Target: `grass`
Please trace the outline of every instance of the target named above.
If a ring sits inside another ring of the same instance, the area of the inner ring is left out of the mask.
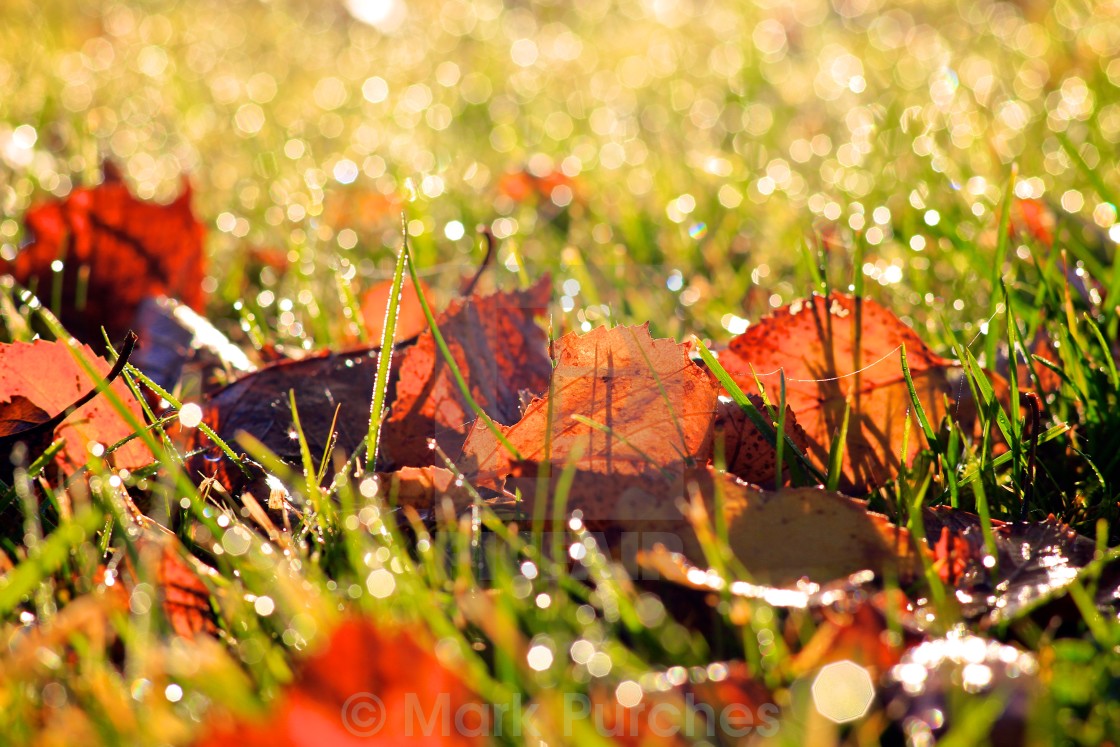
[[[911,323],[935,350],[965,362],[965,384],[1009,452],[916,412],[910,435],[928,447],[899,479],[870,497],[872,506],[913,520],[922,506],[950,505],[1003,521],[1055,515],[1111,548],[1120,543],[1120,384],[1115,361],[1120,325],[1114,154],[1120,131],[1115,9],[1096,3],[918,3],[666,4],[536,3],[498,13],[495,3],[415,3],[394,36],[354,22],[335,4],[311,2],[73,3],[6,0],[0,17],[0,253],[11,254],[22,239],[21,215],[33,202],[95,178],[102,155],[116,158],[143,197],[169,199],[189,171],[197,210],[211,230],[210,317],[249,347],[282,344],[317,349],[363,338],[354,295],[378,280],[404,277],[398,209],[407,207],[408,272],[424,274],[439,309],[478,258],[473,227],[485,223],[502,242],[488,284],[514,287],[550,271],[562,296],[553,310],[553,332],[649,320],[655,335],[704,338],[703,359],[747,322],[814,289],[861,288]],[[346,610],[426,625],[467,669],[472,687],[492,702],[532,701],[557,709],[556,693],[588,693],[598,678],[569,652],[590,650],[610,683],[646,682],[668,667],[702,668],[723,658],[745,658],[774,691],[783,719],[773,743],[868,742],[867,725],[829,729],[815,713],[790,652],[759,644],[783,622],[808,642],[820,622],[811,615],[723,601],[707,636],[675,622],[662,599],[619,575],[585,531],[553,538],[514,534],[492,513],[403,536],[393,515],[346,479],[319,490],[309,461],[286,482],[295,505],[313,506],[283,540],[243,539],[243,509],[191,484],[161,424],[143,435],[171,477],[91,475],[89,492],[40,507],[31,486],[41,464],[19,471],[3,516],[10,567],[0,582],[3,641],[43,636],[32,657],[12,647],[0,657],[0,730],[11,743],[33,743],[49,723],[73,743],[185,744],[217,710],[260,712],[290,677],[293,665]],[[1096,611],[1087,592],[1073,586],[1074,608],[1061,636],[1024,618],[989,633],[1031,647],[1043,663],[1044,685],[1027,718],[1038,743],[1098,744],[1117,740],[1120,622]],[[187,548],[212,564],[221,638],[189,649],[172,637],[159,605],[90,596],[106,547],[143,561],[146,550],[129,515],[129,494],[142,479],[157,502],[182,509],[174,528]],[[1029,389],[1053,375],[1062,383],[1045,398],[1035,463],[1024,411],[994,399],[985,371],[1001,370]],[[982,742],[1003,701],[993,697],[950,700],[951,740]],[[7,289],[1,301],[6,340],[66,334]],[[515,198],[500,187],[504,172],[565,173],[572,191]],[[1014,215],[1015,199],[1041,199],[1055,215],[1052,246]],[[548,543],[585,552],[577,583]],[[554,664],[539,671],[524,664],[533,645],[552,651]],[[940,630],[959,622],[951,603],[937,602]],[[787,436],[783,460],[814,471]],[[463,591],[481,587],[498,591],[471,607]],[[708,558],[728,558],[717,526]],[[767,421],[745,396],[734,397],[756,420]],[[88,624],[107,619],[115,644]],[[271,251],[288,264],[281,273],[264,261]],[[1055,345],[1036,355],[1040,332]]]

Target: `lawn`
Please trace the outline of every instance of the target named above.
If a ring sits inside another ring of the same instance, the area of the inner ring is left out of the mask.
[[[395,744],[410,736],[450,744],[1115,744],[1120,738],[1120,374],[1119,264],[1120,6],[1109,2],[557,0],[268,0],[4,0],[0,22],[0,448],[0,662],[0,740],[6,744]]]

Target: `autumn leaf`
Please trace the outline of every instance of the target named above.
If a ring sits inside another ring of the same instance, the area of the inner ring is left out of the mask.
[[[235,445],[242,433],[249,434],[283,460],[294,465],[301,464],[300,446],[291,411],[289,393],[293,392],[303,431],[316,466],[331,446],[338,455],[352,455],[363,444],[367,434],[377,356],[376,351],[367,350],[350,353],[323,353],[300,360],[283,361],[266,366],[235,381],[210,395],[203,404],[204,421],[227,443]],[[196,445],[207,450],[192,459],[189,466],[193,474],[218,478],[230,493],[237,493],[245,480],[239,470],[228,462],[217,447],[200,431],[195,434]]]
[[[0,273],[9,274],[47,301],[54,292],[55,283],[61,282],[61,322],[72,334],[89,343],[100,342],[102,325],[113,340],[119,338],[130,326],[140,302],[149,297],[170,296],[201,312],[205,299],[201,284],[204,276],[203,229],[191,212],[191,189],[187,183],[179,197],[167,206],[135,199],[114,169],[106,168],[105,181],[96,187],[75,189],[65,199],[36,206],[27,212],[25,219],[30,241],[12,261],[0,260]],[[55,273],[52,264],[62,262],[62,273]]]
[[[723,440],[725,462],[727,471],[747,482],[765,487],[776,487],[776,451],[769,441],[758,429],[741,407],[734,402],[721,400],[717,405],[715,427],[717,441]],[[809,442],[792,409],[787,405],[785,417],[785,433],[802,452],[809,451]],[[784,453],[783,477],[790,475],[789,465],[795,457],[787,447]],[[748,395],[756,408],[763,413],[769,412],[759,395]]]
[[[996,555],[989,561],[980,518],[975,514],[946,507],[936,507],[924,511],[923,516],[927,536],[936,543],[934,548],[953,568],[950,581],[959,593],[963,614],[970,618],[982,618],[986,624],[1011,620],[1032,609],[1061,595],[1097,557],[1096,541],[1077,533],[1053,515],[1040,522],[1005,522],[991,519],[992,534]],[[1106,566],[1098,584],[1096,602],[1103,607],[1113,607],[1120,603],[1120,567],[1113,563]],[[951,555],[942,549],[942,545],[953,549]]]
[[[8,427],[21,429],[4,435],[10,439],[59,415],[82,397],[95,391],[112,368],[87,346],[70,347],[66,342],[39,340],[29,343],[0,344],[0,414]],[[89,447],[94,443],[109,447],[133,434],[134,430],[103,394],[87,402],[65,418],[56,430],[55,437],[65,439],[66,444],[56,458],[56,465],[68,475],[87,464],[92,455]],[[135,469],[150,464],[154,459],[147,446],[140,439],[134,439],[112,452],[111,459],[118,468]],[[145,421],[140,406],[124,382],[117,380],[109,386],[140,425]],[[74,356],[80,355],[100,376],[96,380],[90,377]]]
[[[733,339],[718,361],[744,391],[758,394],[755,373],[775,401],[779,385],[778,370],[785,370],[788,403],[809,439],[809,452],[826,470],[832,441],[841,430],[847,400],[852,402],[843,462],[841,488],[862,493],[895,477],[903,460],[908,464],[923,444],[900,363],[903,345],[917,395],[930,422],[936,425],[946,414],[970,424],[975,414],[964,396],[969,387],[958,380],[959,370],[952,362],[933,353],[917,334],[876,302],[835,292],[828,297],[814,296],[782,308]],[[903,434],[908,415],[912,422],[907,454],[902,454]],[[857,311],[861,306],[862,326],[857,351]]]
[[[557,475],[568,463],[581,472],[597,475],[600,489],[612,476],[640,477],[679,474],[686,468],[703,464],[710,458],[718,387],[711,376],[688,358],[689,345],[649,337],[648,325],[598,328],[585,335],[567,334],[553,345],[556,359],[547,396],[531,401],[520,420],[503,431],[506,439],[519,454],[519,473],[535,480],[541,465],[548,465]],[[509,450],[482,424],[474,425],[460,459],[465,473],[477,476],[481,484],[495,487],[514,470]],[[612,509],[607,511],[613,518],[627,515]],[[605,500],[612,498],[610,490],[599,490]]]
[[[401,342],[418,336],[429,327],[415,287],[408,278],[402,286],[394,338],[395,342]],[[360,307],[362,318],[370,340],[375,345],[380,344],[383,336],[384,324],[392,286],[391,280],[386,280],[373,286],[362,295]],[[428,298],[432,298],[429,286],[421,282],[421,292]]]
[[[504,292],[453,301],[436,321],[475,401],[492,418],[500,423],[515,423],[520,417],[521,391],[537,394],[547,389],[550,366],[545,333],[533,320],[546,309],[552,287],[547,276],[526,291]],[[434,455],[427,442],[433,438],[450,457],[458,454],[475,414],[466,401],[430,330],[427,330],[401,354],[394,398],[382,434],[382,447],[390,463],[397,466],[420,466],[433,463]]]
[[[351,745],[396,745],[404,743],[420,745],[483,745],[483,738],[470,735],[487,729],[482,705],[457,671],[435,655],[429,636],[418,625],[405,628],[353,618],[342,621],[319,651],[307,658],[264,718],[242,720],[212,729],[196,743],[196,747],[301,747],[310,744],[344,747]],[[460,715],[462,728],[445,731],[438,717],[429,732],[423,728],[437,709]],[[369,730],[371,723],[378,723],[378,729]]]

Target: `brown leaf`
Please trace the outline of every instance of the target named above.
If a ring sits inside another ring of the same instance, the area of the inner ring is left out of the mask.
[[[577,471],[567,498],[567,512],[580,511],[587,530],[602,536],[610,553],[633,570],[640,563],[640,552],[661,543],[670,551],[681,553],[693,566],[707,568],[706,556],[696,526],[711,527],[716,506],[722,503],[729,548],[755,584],[812,594],[814,590],[796,586],[803,578],[818,585],[848,578],[867,569],[878,575],[912,579],[922,572],[921,549],[915,547],[907,530],[894,525],[888,517],[868,511],[864,502],[815,488],[788,488],[765,492],[723,473],[707,468],[687,470],[677,476],[648,472],[632,475]],[[522,512],[527,517],[536,515],[536,474],[517,472],[506,484],[507,489],[519,488],[523,497]],[[547,496],[555,496],[556,478],[547,487]],[[549,497],[545,516],[551,516],[553,498]],[[765,590],[755,590],[765,599]],[[657,569],[657,562],[645,566]]]
[[[281,459],[295,466],[302,463],[289,400],[289,392],[293,390],[303,430],[316,467],[330,443],[333,423],[335,438],[333,445],[336,454],[352,455],[367,436],[374,380],[377,364],[377,351],[367,350],[348,353],[324,353],[300,360],[275,363],[243,377],[209,396],[204,404],[204,419],[224,441],[236,447],[240,433],[248,433],[260,441]],[[230,493],[240,492],[244,477],[199,430],[195,435],[198,446],[207,447],[207,451],[194,457],[189,464],[192,474],[218,478]]]
[[[944,397],[952,403],[951,414],[968,425],[975,415],[962,396],[968,392],[967,384],[955,381],[959,369],[950,361],[932,353],[917,334],[880,305],[868,299],[862,301],[862,330],[858,362],[855,358],[857,299],[835,292],[829,297],[818,296],[783,307],[731,341],[727,350],[720,354],[720,362],[744,391],[757,393],[752,367],[774,400],[778,387],[778,369],[785,369],[788,402],[809,439],[809,453],[826,469],[832,438],[840,431],[847,397],[851,396],[852,406],[844,454],[841,487],[859,493],[893,479],[900,466],[903,430],[908,413],[913,417],[908,389],[899,363],[903,344],[917,394],[930,421],[935,427],[946,413]],[[920,450],[922,438],[916,420],[912,420],[906,463]]]
[[[64,342],[38,340],[30,343],[0,344],[0,394],[8,403],[3,412],[12,425],[40,417],[39,413],[58,414],[99,385],[111,368],[105,360],[96,356],[88,346],[79,346],[72,349]],[[66,418],[56,431],[56,437],[66,439],[66,445],[56,458],[56,463],[67,475],[86,465],[90,457],[89,445],[95,442],[108,447],[135,432],[102,394],[80,407]],[[135,439],[113,452],[111,459],[118,468],[137,469],[154,461],[151,452],[141,440]],[[141,425],[144,421],[140,406],[124,382],[117,380],[110,387]],[[91,378],[77,361],[74,355],[81,355],[99,375],[98,379]]]
[[[868,511],[863,502],[814,488],[790,488],[774,491],[759,491],[739,482],[725,478],[718,484],[721,488],[730,549],[756,582],[774,585],[789,585],[804,577],[818,584],[844,578],[863,570],[873,570],[878,576],[897,574],[903,579],[917,577],[922,567],[918,552],[907,531],[895,525],[885,516]],[[686,556],[702,561],[698,547],[690,554],[686,546]],[[701,484],[700,494],[706,497],[705,487]],[[714,494],[716,477],[709,491]]]
[[[774,448],[758,429],[743,410],[735,402],[721,401],[717,405],[715,426],[717,443],[719,438],[724,438],[724,457],[727,471],[750,483],[766,487],[776,487],[776,453]],[[791,408],[787,405],[785,417],[785,434],[804,452],[809,452],[809,440]],[[790,463],[795,458],[786,447],[783,456],[784,460],[783,477],[788,476]],[[759,395],[748,395],[760,412],[767,413],[763,400]]]
[[[541,464],[548,463],[557,475],[569,461],[579,470],[606,479],[613,475],[638,476],[681,473],[685,468],[706,463],[710,456],[718,387],[709,373],[688,359],[688,345],[650,337],[647,325],[631,327],[601,327],[585,335],[568,334],[555,343],[556,360],[549,395],[531,402],[519,422],[505,429],[505,436],[520,455],[519,474],[535,478]],[[465,474],[478,476],[480,484],[496,487],[513,471],[509,453],[483,423],[475,423],[460,458]],[[604,500],[613,499],[606,490],[601,492]]]
[[[307,659],[264,719],[245,720],[214,728],[195,747],[302,747],[309,744],[339,746],[416,744],[421,745],[465,745],[484,744],[483,738],[469,735],[495,730],[479,720],[484,711],[478,697],[465,683],[461,676],[435,655],[429,636],[417,625],[406,629],[353,618],[340,623],[322,649]],[[438,717],[430,734],[423,727],[441,707],[451,716],[461,716],[461,729],[451,727],[446,734]],[[376,715],[384,720],[376,730],[365,732]]]
[[[431,466],[424,467],[404,467],[393,473],[378,473],[376,477],[379,485],[378,492],[390,505],[414,509],[424,519],[432,518],[444,500],[451,501],[453,511],[460,513],[472,504],[473,497],[466,487],[447,469]]]
[[[0,260],[0,273],[9,274],[47,300],[55,283],[61,281],[61,321],[72,334],[89,343],[101,340],[101,326],[105,327],[112,339],[118,339],[129,327],[140,302],[149,297],[164,295],[177,298],[196,310],[201,310],[205,301],[201,283],[204,275],[203,226],[196,221],[190,207],[191,191],[188,183],[175,201],[167,205],[136,200],[113,169],[108,168],[105,181],[96,187],[75,189],[64,200],[45,203],[28,211],[24,220],[32,240],[12,261]],[[61,276],[51,268],[55,260],[63,262]],[[85,298],[85,305],[79,305],[78,298]]]
[[[547,276],[527,290],[471,297],[453,302],[436,320],[475,401],[498,423],[515,423],[520,416],[520,390],[542,392],[547,388],[550,369],[545,332],[533,320],[547,308],[551,286]],[[395,396],[384,430],[381,445],[391,463],[398,466],[420,466],[433,463],[433,453],[427,442],[434,437],[446,454],[457,455],[475,414],[467,404],[430,331],[426,331],[401,356]]]

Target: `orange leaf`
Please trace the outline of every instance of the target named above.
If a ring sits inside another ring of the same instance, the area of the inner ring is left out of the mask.
[[[402,287],[394,340],[400,342],[416,337],[427,329],[428,325],[415,286],[407,279]],[[384,329],[384,324],[392,287],[392,281],[384,281],[373,286],[363,294],[361,301],[361,314],[371,341],[375,345],[380,344]],[[421,282],[421,290],[428,299],[432,297],[429,287]]]
[[[829,297],[818,296],[784,307],[732,340],[727,350],[720,354],[720,362],[744,391],[758,393],[752,369],[775,400],[779,385],[777,371],[784,368],[787,384],[787,401],[809,439],[809,452],[826,468],[832,439],[840,431],[846,400],[850,394],[852,405],[844,456],[841,487],[862,492],[895,477],[902,457],[907,464],[922,447],[922,435],[913,414],[908,390],[900,365],[901,347],[905,345],[910,371],[923,408],[934,428],[946,413],[944,398],[956,403],[969,387],[954,380],[960,370],[950,361],[933,353],[916,334],[887,310],[870,299],[862,302],[862,328],[858,364],[855,358],[856,330],[856,298],[835,292]],[[952,406],[952,415],[968,425],[975,415],[968,401]],[[908,414],[912,418],[908,452],[902,456],[902,434]]]
[[[689,346],[667,339],[651,339],[647,326],[600,327],[585,335],[568,334],[555,343],[556,362],[548,396],[530,402],[521,420],[505,430],[505,435],[526,464],[519,468],[522,472],[549,461],[557,474],[571,459],[578,470],[606,477],[613,475],[639,476],[654,473],[679,473],[687,467],[706,463],[711,453],[715,407],[719,389],[710,374],[687,358]],[[483,424],[473,426],[461,459],[465,473],[478,475],[482,484],[495,485],[513,471],[508,452]]]
[[[105,181],[97,187],[74,189],[67,198],[30,209],[24,218],[32,240],[12,261],[0,260],[0,272],[13,275],[17,281],[32,288],[43,299],[50,299],[55,283],[61,281],[61,321],[71,333],[88,342],[100,341],[102,325],[113,339],[119,338],[130,326],[139,303],[146,298],[163,295],[177,298],[198,311],[205,304],[201,283],[204,275],[203,228],[195,219],[190,207],[191,191],[188,183],[174,203],[164,205],[136,200],[113,169],[108,168]],[[55,260],[63,263],[61,277],[51,269]]]
[[[547,388],[550,368],[545,333],[533,320],[546,309],[550,294],[550,280],[546,277],[527,290],[474,297],[455,301],[436,319],[442,334],[476,402],[496,421],[510,424],[520,418],[520,394],[524,389],[536,395]],[[392,464],[417,466],[433,463],[433,453],[428,447],[428,440],[434,438],[450,457],[458,453],[475,414],[466,402],[429,329],[401,354],[396,393],[382,437],[382,447]]]
[[[13,417],[12,406],[22,401],[51,415],[61,412],[83,395],[97,387],[102,381],[92,379],[73,357],[75,353],[82,355],[102,377],[109,373],[111,367],[86,345],[71,350],[66,343],[39,340],[29,343],[0,344],[0,397],[10,403],[5,409],[6,417]],[[56,458],[57,465],[68,475],[84,465],[90,457],[89,445],[95,442],[109,447],[134,432],[105,396],[101,395],[76,410],[56,429],[56,436],[66,440],[66,445]],[[141,440],[135,439],[112,453],[113,463],[119,468],[133,469],[150,464],[154,460],[151,452]],[[145,422],[140,406],[124,382],[117,380],[109,387],[122,400],[139,423]],[[18,417],[32,417],[26,413]]]

